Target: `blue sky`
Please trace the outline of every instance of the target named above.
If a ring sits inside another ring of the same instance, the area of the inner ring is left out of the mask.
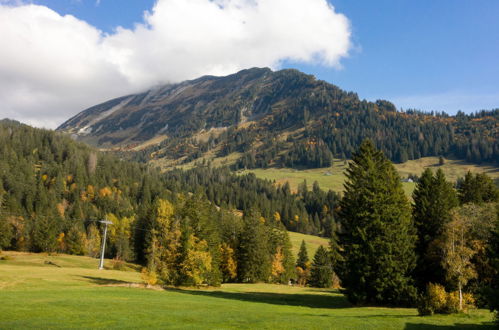
[[[358,92],[361,97],[370,98],[384,98],[396,101],[406,107],[410,106],[432,110],[445,110],[452,113],[459,109],[470,111],[485,108],[499,108],[499,1],[428,0],[408,1],[401,0],[367,1],[338,0],[333,2],[339,12],[343,13],[351,20],[354,41],[361,49],[342,61],[343,70],[325,70],[319,67],[298,66],[303,70],[313,73],[325,80],[336,83],[344,88]]]
[[[38,126],[51,127],[86,107],[107,99],[149,87],[154,84],[193,78],[203,74],[226,74],[250,66],[271,66],[275,68],[295,68],[337,85],[369,100],[386,99],[395,103],[399,108],[444,111],[452,114],[460,110],[468,112],[499,107],[499,0],[383,0],[371,1],[349,0],[328,0],[335,10],[328,8],[325,0],[255,0],[261,7],[258,12],[247,0],[224,0],[228,3],[245,5],[222,8],[222,0],[215,0],[220,8],[214,8],[209,0],[99,0],[31,0],[33,4],[39,5],[36,9],[7,13],[10,25],[4,28],[0,21],[0,37],[12,41],[12,54],[19,54],[22,40],[29,40],[28,47],[42,36],[41,48],[34,48],[24,63],[14,55],[6,60],[0,57],[0,72],[7,80],[0,78],[0,87],[9,86],[4,93],[11,99],[1,106],[10,110],[0,115],[15,117]],[[73,69],[52,78],[49,68],[59,63]],[[25,6],[29,1],[0,0],[0,11],[6,7]],[[23,90],[30,91],[39,98],[18,100],[11,97]],[[16,41],[17,35],[7,34],[7,30],[21,30],[24,35]],[[56,108],[57,117],[41,109]],[[41,84],[41,80],[48,75],[53,81]],[[36,56],[47,51],[47,59]],[[261,25],[268,30],[254,32]],[[40,72],[39,77],[25,72]],[[144,11],[152,14],[144,20]],[[40,110],[27,111],[30,106]],[[76,20],[68,19],[71,14]]]
[[[330,2],[338,12],[345,14],[351,23],[355,47],[349,56],[341,61],[342,69],[330,68],[318,65],[309,65],[286,61],[282,66],[298,69],[349,90],[357,92],[361,98],[373,99],[382,98],[393,100],[401,106],[423,108],[427,110],[443,110],[453,113],[460,109],[467,111],[499,107],[499,1],[472,0],[382,0],[372,1],[350,0],[335,0]],[[116,0],[102,0],[98,3],[93,0],[59,0],[41,1],[37,1],[63,14],[71,14],[86,21],[102,30],[110,33],[119,25],[132,29],[134,23],[142,21],[143,12],[151,9],[155,1],[151,0],[130,1]]]

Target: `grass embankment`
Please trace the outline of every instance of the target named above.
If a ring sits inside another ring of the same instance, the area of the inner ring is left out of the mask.
[[[292,190],[296,190],[298,186],[306,179],[310,189],[314,181],[317,181],[322,189],[340,192],[344,190],[343,184],[346,178],[344,174],[346,167],[342,161],[335,161],[333,167],[326,168],[302,170],[298,170],[286,168],[282,169],[277,168],[265,169],[254,169],[246,171],[254,173],[257,177],[274,181],[278,184],[283,184],[287,181],[290,185]],[[443,170],[448,181],[455,182],[459,178],[464,177],[468,170],[474,173],[485,173],[495,180],[499,180],[499,167],[489,164],[480,165],[468,163],[460,160],[445,160],[444,165],[440,166],[438,157],[426,157],[416,160],[412,160],[402,164],[394,164],[401,177],[405,178],[410,174],[420,175],[426,168],[431,168],[434,172],[439,168]],[[407,195],[411,196],[415,187],[415,183],[403,182],[402,185]]]
[[[10,256],[12,260],[0,260],[0,328],[148,328],[202,328],[305,329],[445,329],[450,326],[482,329],[493,328],[491,324],[492,314],[484,310],[473,311],[469,314],[425,317],[418,317],[415,309],[395,308],[351,307],[344,297],[336,291],[330,290],[263,284],[225,284],[221,288],[205,289],[174,289],[156,290],[140,288],[140,273],[133,271],[97,270],[98,260],[84,257],[4,252],[2,256]]]
[[[310,235],[293,232],[288,231],[289,235],[293,248],[293,252],[296,258],[298,253],[303,239],[305,241],[309,258],[312,261],[316,251],[321,245],[325,247],[329,247],[329,240],[326,238]]]

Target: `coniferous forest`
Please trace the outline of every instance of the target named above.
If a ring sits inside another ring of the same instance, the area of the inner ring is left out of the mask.
[[[424,112],[412,109],[398,110],[393,103],[382,99],[372,102],[361,99],[356,93],[343,90],[339,87],[293,69],[274,71],[267,68],[252,68],[224,77],[207,76],[178,84],[168,85],[139,94],[126,96],[91,107],[62,124],[58,130],[73,134],[79,139],[97,146],[115,149],[120,156],[144,162],[152,160],[165,160],[176,164],[198,162],[211,157],[224,157],[236,153],[242,154],[233,165],[236,169],[278,167],[299,168],[319,168],[333,165],[333,159],[350,159],[364,139],[370,139],[391,161],[400,163],[429,156],[454,157],[476,163],[490,162],[495,164],[499,159],[499,109],[494,109],[468,114],[460,112],[452,116],[442,112]],[[137,151],[135,147],[144,143],[144,147]]]
[[[343,197],[331,191],[324,193],[316,183],[310,191],[305,181],[295,193],[287,185],[279,186],[251,175],[236,175],[226,168],[199,167],[187,171],[175,170],[164,173],[143,164],[126,161],[76,142],[61,133],[33,128],[11,121],[2,121],[0,127],[0,249],[38,252],[57,252],[96,257],[100,250],[103,218],[114,222],[109,228],[107,257],[114,258],[116,267],[126,260],[142,264],[145,279],[152,284],[200,286],[205,285],[217,286],[224,282],[262,282],[307,284],[327,288],[337,279],[351,303],[362,305],[417,306],[421,314],[446,313],[463,310],[473,305],[497,309],[498,283],[499,191],[487,175],[470,173],[456,183],[448,182],[442,171],[427,170],[421,174],[411,201],[404,195],[398,174],[389,159],[367,139],[354,153],[348,171]],[[330,237],[330,249],[320,248],[314,256],[308,257],[304,242],[295,262],[287,230]]]

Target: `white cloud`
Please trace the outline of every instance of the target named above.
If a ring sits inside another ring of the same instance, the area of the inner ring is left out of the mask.
[[[0,117],[10,117],[39,126],[54,127],[86,107],[110,98],[144,89],[158,83],[175,82],[208,74],[222,75],[253,66],[269,66],[277,69],[285,59],[339,68],[341,58],[346,57],[351,47],[349,21],[344,15],[336,13],[326,0],[158,0],[151,12],[146,12],[143,21],[131,29],[117,28],[113,34],[106,34],[94,27],[70,15],[63,16],[44,6],[21,4],[13,5],[15,1],[0,0]]]

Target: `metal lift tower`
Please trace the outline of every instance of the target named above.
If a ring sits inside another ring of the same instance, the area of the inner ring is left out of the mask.
[[[104,258],[106,241],[107,233],[107,229],[108,225],[112,225],[113,223],[110,221],[106,220],[102,220],[98,222],[105,224],[104,234],[103,237],[102,244],[100,261],[99,266],[99,270],[102,270],[104,265]]]

